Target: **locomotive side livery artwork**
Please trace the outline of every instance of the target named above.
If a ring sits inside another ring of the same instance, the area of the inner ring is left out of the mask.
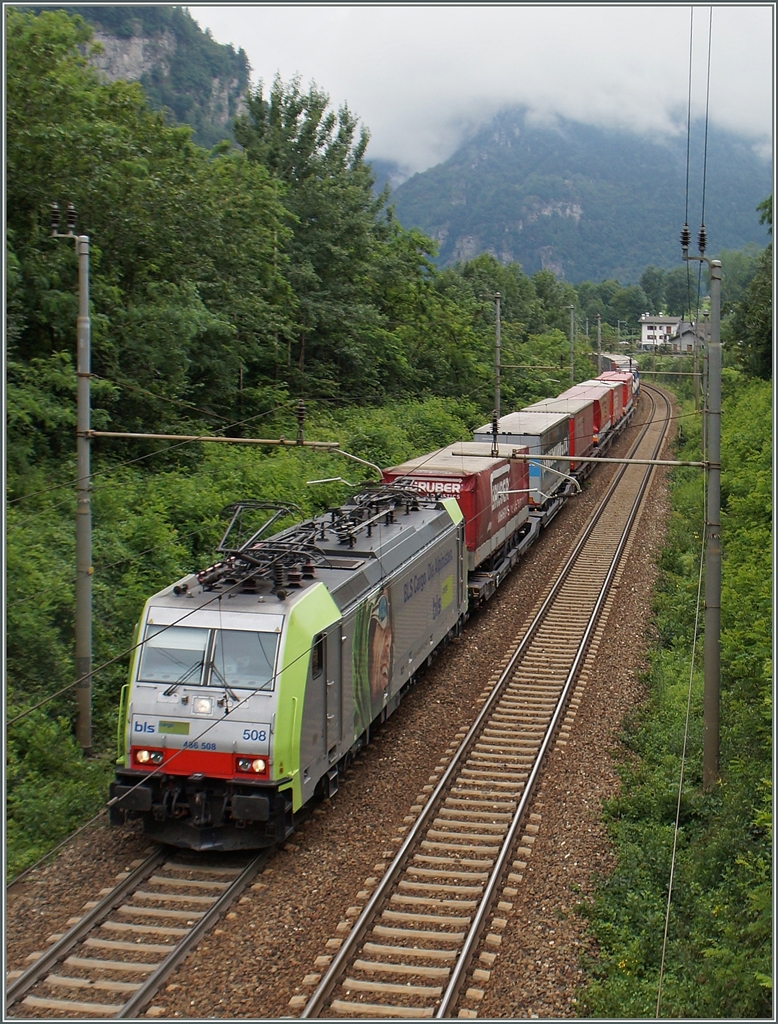
[[[273,534],[279,520],[300,517],[295,507],[246,500],[228,508],[232,519],[218,548],[221,561],[166,588],[148,600],[139,623],[136,648],[119,713],[121,755],[108,801],[112,824],[139,817],[147,833],[158,841],[200,850],[255,848],[280,842],[292,832],[296,813],[317,793],[334,794],[340,772],[398,704],[438,649],[461,631],[471,609],[487,599],[571,493],[593,465],[531,461],[532,454],[603,452],[631,416],[635,398],[622,373],[609,371],[609,387],[597,380],[586,411],[578,394],[561,399],[562,409],[520,411],[476,432],[476,442],[456,444],[384,471],[382,484],[366,488],[339,509]],[[624,414],[608,423],[604,410],[611,393],[624,403]]]

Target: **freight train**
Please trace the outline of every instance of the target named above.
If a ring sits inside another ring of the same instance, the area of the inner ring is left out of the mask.
[[[384,471],[381,484],[369,486],[338,509],[275,533],[276,524],[300,510],[251,500],[233,504],[217,563],[162,590],[147,602],[138,626],[135,649],[119,712],[119,761],[108,804],[112,824],[140,818],[150,838],[199,851],[257,848],[283,841],[294,829],[295,815],[317,794],[334,795],[341,771],[394,709],[436,652],[461,631],[471,609],[486,601],[592,468],[591,455],[602,454],[631,418],[636,402],[633,372],[608,371],[557,396],[500,418],[474,432],[474,442],[458,443]]]

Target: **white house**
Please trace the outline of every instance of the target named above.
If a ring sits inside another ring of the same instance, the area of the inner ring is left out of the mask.
[[[640,317],[641,335],[640,347],[644,350],[654,350],[665,345],[671,345],[671,340],[676,333],[681,322],[681,317],[672,317],[661,315],[653,316],[646,312]]]

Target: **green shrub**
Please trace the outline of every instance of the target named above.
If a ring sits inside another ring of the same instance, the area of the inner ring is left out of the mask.
[[[712,793],[702,792],[702,636],[698,639],[678,836],[660,1016],[696,1018],[769,1017],[771,1013],[772,866],[771,765],[771,484],[770,385],[745,379],[726,374],[722,420],[722,586],[720,783]],[[625,724],[621,793],[603,808],[617,855],[617,868],[599,887],[593,906],[586,909],[600,951],[583,996],[584,1012],[601,1018],[655,1016],[689,682],[703,518],[702,481],[695,470],[678,469],[673,475],[671,515],[654,610],[660,643],[651,654],[648,701]],[[685,418],[678,458],[699,458],[699,420]]]

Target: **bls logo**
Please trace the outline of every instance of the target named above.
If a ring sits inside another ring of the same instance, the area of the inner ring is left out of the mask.
[[[134,732],[155,733],[155,727],[147,722],[143,721],[143,722],[134,721]]]

